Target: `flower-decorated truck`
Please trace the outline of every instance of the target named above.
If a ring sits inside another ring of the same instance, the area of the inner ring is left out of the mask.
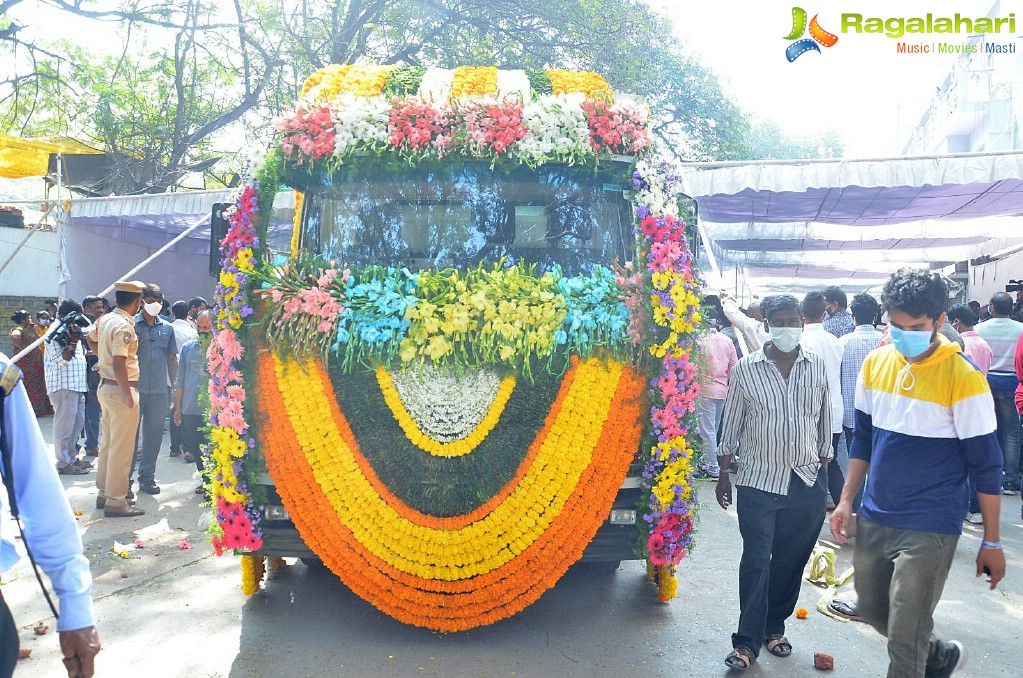
[[[264,159],[251,163],[224,241],[216,305],[217,331],[209,351],[211,444],[210,487],[215,506],[213,547],[242,554],[243,591],[253,593],[282,556],[318,559],[363,599],[400,621],[439,630],[463,630],[511,616],[537,599],[575,563],[644,558],[662,601],[676,595],[676,566],[692,546],[694,513],[692,445],[699,282],[679,215],[672,166],[655,155],[645,106],[614,93],[601,76],[589,72],[331,65],[307,79],[294,111],[278,123],[279,141]],[[296,190],[296,217],[290,252],[271,252],[265,246],[273,197],[283,185]]]

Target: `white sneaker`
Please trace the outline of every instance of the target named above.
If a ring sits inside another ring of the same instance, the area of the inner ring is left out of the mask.
[[[965,516],[965,521],[973,525],[983,525],[983,521],[982,514],[978,512],[975,513],[971,512]]]
[[[717,480],[720,475],[720,469],[718,466],[714,466],[701,464],[698,468],[705,476],[711,479]]]
[[[959,652],[958,658],[950,673],[956,673],[965,667],[967,660],[967,652],[965,646],[958,640],[948,641],[957,648]]]

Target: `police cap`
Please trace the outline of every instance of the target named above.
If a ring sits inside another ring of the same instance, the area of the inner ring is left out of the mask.
[[[142,293],[146,286],[145,283],[137,281],[119,281],[114,284],[115,290],[121,292]]]

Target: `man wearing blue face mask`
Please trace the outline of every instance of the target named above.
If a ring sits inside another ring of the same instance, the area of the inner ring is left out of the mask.
[[[888,638],[889,678],[950,676],[963,666],[966,652],[959,641],[941,641],[933,635],[933,612],[940,598],[955,553],[969,501],[968,477],[975,482],[984,524],[984,538],[976,557],[976,576],[986,573],[992,589],[1005,574],[1005,561],[999,536],[1000,488],[1002,458],[997,439],[993,401],[984,375],[963,355],[960,347],[939,334],[948,300],[947,286],[937,273],[903,267],[892,276],[883,288],[882,301],[889,314],[889,344],[867,355],[857,380],[855,399],[855,424],[845,488],[831,520],[832,534],[843,544],[851,532],[853,498],[866,477],[866,485],[857,519],[854,559],[859,615]]]
[[[742,451],[736,483],[736,504],[743,549],[739,572],[740,617],[737,630],[732,636],[733,651],[724,660],[729,669],[747,670],[764,646],[775,656],[788,657],[793,647],[785,635],[785,623],[796,606],[803,569],[817,540],[824,518],[827,495],[826,468],[832,456],[832,408],[826,364],[818,354],[803,350],[800,344],[804,321],[802,304],[789,294],[764,298],[761,308],[769,338],[762,348],[741,359],[732,372],[725,404],[719,453],[720,469],[727,469],[739,447]],[[732,503],[732,487],[728,472],[720,475],[716,489],[717,502],[725,509]]]
[[[173,327],[159,317],[164,296],[159,286],[150,283],[144,290],[142,307],[136,318],[135,328],[138,339],[140,424],[138,436],[141,440],[141,454],[137,453],[133,461],[132,474],[137,466],[140,491],[153,495],[159,494],[161,490],[155,481],[156,464],[163,437],[163,428],[170,406],[168,385],[177,379],[177,346]]]

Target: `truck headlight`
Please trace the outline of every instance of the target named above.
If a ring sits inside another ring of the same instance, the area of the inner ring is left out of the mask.
[[[632,509],[611,509],[609,521],[611,524],[620,525],[631,525],[636,523],[636,510]]]
[[[281,505],[266,505],[264,511],[266,519],[272,521],[278,521],[289,520],[290,516],[287,510]]]

